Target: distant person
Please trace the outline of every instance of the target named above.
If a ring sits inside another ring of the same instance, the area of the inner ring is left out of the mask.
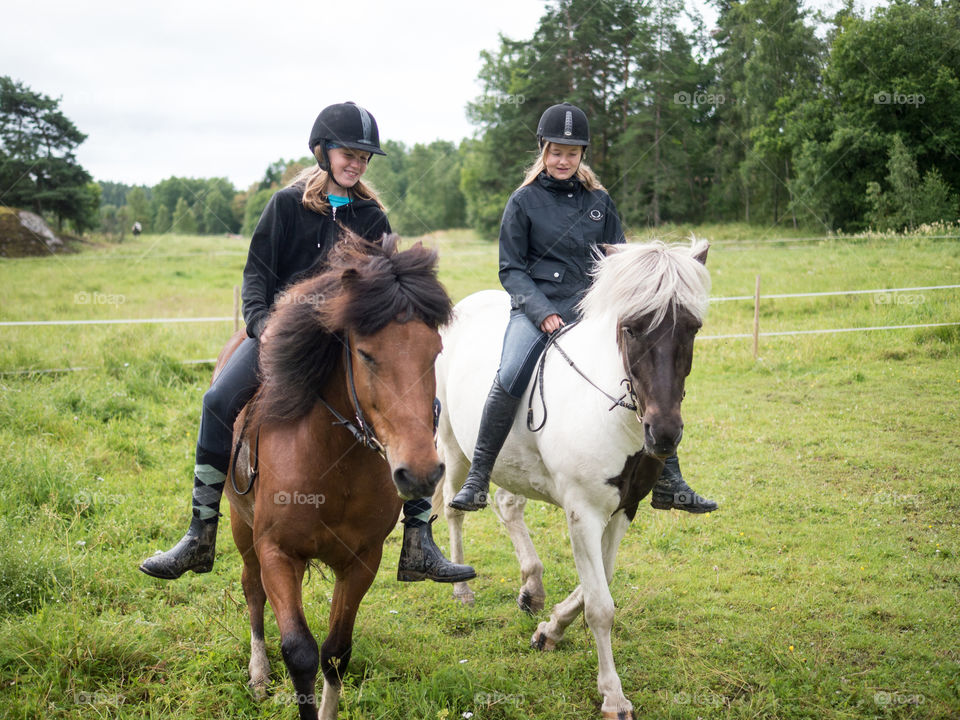
[[[135,221],[132,227],[132,232],[134,236],[140,235],[142,231],[142,227],[140,221]]]
[[[338,240],[342,226],[372,242],[379,242],[391,228],[378,197],[361,179],[373,154],[386,155],[380,148],[378,126],[371,113],[349,101],[324,108],[318,116],[310,133],[309,146],[319,165],[302,171],[289,186],[272,195],[253,234],[243,275],[242,297],[247,338],[241,343],[203,397],[203,407],[197,445],[192,498],[192,518],[186,535],[169,551],[155,554],[139,565],[144,574],[172,580],[189,570],[198,573],[209,572],[213,567],[220,502],[230,460],[234,420],[258,387],[259,346],[270,342],[270,327],[265,323],[276,297],[286,286],[325,269],[328,253]],[[473,568],[447,561],[432,539],[430,497],[404,502],[404,534],[400,562],[402,569],[439,582],[463,581],[475,576]]]
[[[614,203],[590,168],[582,161],[590,139],[587,115],[573,104],[563,103],[549,107],[541,116],[536,133],[540,154],[519,187],[508,200],[503,215],[499,239],[499,279],[510,296],[512,310],[504,337],[500,365],[484,406],[471,466],[463,487],[449,505],[463,511],[475,511],[486,507],[491,473],[497,457],[513,425],[516,411],[549,335],[579,318],[577,304],[589,287],[592,258],[599,245],[623,243],[625,238]],[[662,473],[652,490],[651,505],[658,509],[677,508],[694,514],[717,510],[717,504],[692,491],[681,475],[677,454],[666,459]]]

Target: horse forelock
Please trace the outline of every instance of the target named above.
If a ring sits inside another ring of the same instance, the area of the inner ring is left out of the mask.
[[[453,305],[437,275],[437,253],[419,243],[404,251],[397,250],[397,236],[385,236],[382,243],[370,243],[348,233],[330,254],[328,269],[320,275],[304,280],[285,290],[275,305],[269,321],[270,340],[261,346],[261,390],[255,403],[258,421],[295,419],[304,415],[314,406],[343,348],[343,337],[351,331],[360,335],[373,335],[391,322],[418,320],[435,329],[449,323]]]
[[[693,237],[689,245],[669,245],[659,240],[648,243],[622,246],[619,250],[599,259],[592,272],[592,283],[580,305],[585,318],[606,318],[623,324],[649,317],[646,331],[652,331],[669,318],[675,321],[680,310],[686,311],[701,323],[707,309],[710,284],[709,271],[694,256],[707,249],[708,242]]]

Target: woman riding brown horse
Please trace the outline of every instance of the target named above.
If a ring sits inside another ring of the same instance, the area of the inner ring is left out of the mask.
[[[318,718],[314,689],[318,665],[325,679],[319,719],[336,718],[341,681],[350,658],[353,627],[358,607],[379,569],[384,540],[396,524],[403,498],[429,496],[445,471],[434,446],[433,409],[435,390],[434,362],[442,347],[438,329],[450,319],[451,301],[436,276],[436,253],[419,245],[398,253],[395,236],[386,236],[381,247],[353,237],[332,252],[329,271],[291,287],[270,317],[271,342],[261,351],[263,385],[237,421],[233,481],[227,483],[233,535],[244,562],[242,581],[251,621],[250,684],[258,692],[265,690],[269,668],[263,641],[263,608],[269,598],[281,633],[282,654],[294,684],[301,718]],[[317,558],[331,568],[336,576],[327,637],[319,651],[304,616],[300,586],[308,560]],[[228,347],[218,361],[218,369],[227,360]]]

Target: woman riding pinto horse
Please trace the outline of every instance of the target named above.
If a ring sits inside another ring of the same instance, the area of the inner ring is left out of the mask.
[[[385,155],[380,148],[378,126],[372,115],[352,102],[329,105],[316,117],[308,144],[319,165],[300,174],[289,187],[277,192],[270,200],[254,232],[244,273],[242,295],[247,338],[239,345],[205,394],[196,452],[192,500],[192,518],[187,533],[172,549],[145,559],[139,569],[156,578],[175,579],[187,571],[208,573],[213,567],[220,502],[229,463],[234,422],[242,407],[254,394],[260,382],[258,368],[262,348],[271,342],[271,328],[266,322],[270,310],[288,284],[322,270],[343,226],[374,243],[391,230],[377,195],[360,181],[373,154]],[[444,557],[432,539],[429,498],[415,498],[404,503],[404,535],[398,571],[398,580],[462,581],[476,575],[471,567],[453,564]]]
[[[491,471],[513,422],[520,400],[550,334],[579,317],[578,305],[589,285],[589,268],[598,245],[624,243],[624,236],[614,203],[583,158],[590,139],[587,116],[575,106],[565,102],[546,109],[536,129],[540,155],[506,205],[500,231],[500,279],[511,300],[510,320],[504,335],[500,365],[484,406],[470,470],[462,489],[450,502],[450,507],[462,511],[474,511],[486,507]],[[716,511],[718,504],[695,493],[683,479],[676,453],[665,459],[663,471],[653,488],[651,503],[657,510],[674,508],[693,513]]]

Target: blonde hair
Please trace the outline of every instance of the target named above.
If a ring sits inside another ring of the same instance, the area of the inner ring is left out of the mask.
[[[585,147],[581,154],[581,162],[576,172],[575,176],[588,191],[599,190],[607,191],[600,182],[597,176],[594,172],[582,159],[585,153]],[[546,168],[544,159],[550,148],[554,143],[550,142],[546,142],[536,160],[527,170],[523,181],[519,187],[523,187],[529,185],[534,182],[537,178]]]
[[[293,178],[288,187],[303,186],[302,204],[307,208],[319,214],[328,215],[330,210],[330,204],[325,190],[329,176],[328,172],[316,165],[302,170]],[[359,180],[349,191],[351,196],[359,199],[372,200],[385,212],[385,208],[372,187]],[[322,149],[318,144],[314,152],[315,158],[320,161]]]

